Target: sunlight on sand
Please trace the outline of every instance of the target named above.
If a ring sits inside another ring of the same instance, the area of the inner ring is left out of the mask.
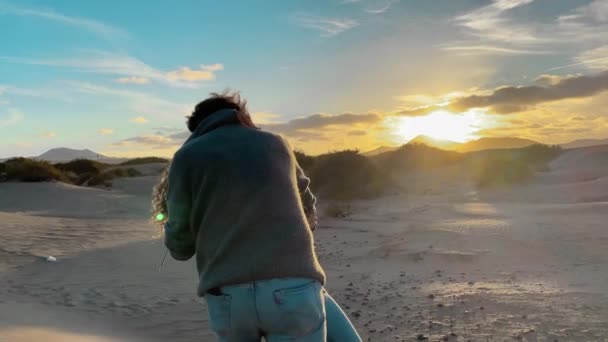
[[[16,328],[4,329],[0,330],[0,335],[4,341],[25,342],[46,341],[50,342],[54,341],[71,342],[118,342],[119,340],[104,337],[89,335],[77,334],[48,328],[28,327],[18,327]]]

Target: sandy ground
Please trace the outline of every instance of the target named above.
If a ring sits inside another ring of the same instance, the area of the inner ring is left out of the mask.
[[[316,235],[319,257],[329,276],[327,288],[347,311],[365,341],[470,341],[608,341],[608,147],[568,151],[531,184],[507,191],[479,192],[465,182],[449,183],[449,177],[426,175],[427,180],[409,194],[350,203],[350,215],[344,218],[323,217]],[[161,271],[157,270],[164,251],[156,236],[158,232],[147,220],[149,195],[156,176],[120,180],[111,191],[56,184],[0,184],[0,341],[214,341],[207,325],[206,305],[195,297],[196,279],[193,263],[168,260]],[[56,262],[44,261],[49,254],[58,258]]]

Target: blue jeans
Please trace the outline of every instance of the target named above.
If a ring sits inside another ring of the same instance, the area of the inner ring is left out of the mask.
[[[220,295],[205,294],[208,307],[210,327],[222,342],[259,342],[263,336],[267,342],[293,341],[314,342],[337,341],[351,342],[361,340],[343,312],[331,297],[327,295],[318,281],[305,278],[287,278],[259,281],[222,287]],[[335,334],[335,338],[328,339],[327,335],[326,314],[326,303],[328,303],[328,313],[339,316],[332,319],[335,325],[329,324]]]

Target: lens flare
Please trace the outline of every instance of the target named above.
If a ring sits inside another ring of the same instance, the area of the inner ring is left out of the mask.
[[[156,216],[156,220],[159,221],[163,221],[165,219],[165,215],[162,213],[158,213]]]

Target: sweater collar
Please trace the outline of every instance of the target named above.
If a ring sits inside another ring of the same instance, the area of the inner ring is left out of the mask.
[[[238,124],[237,111],[234,109],[224,109],[213,113],[203,120],[189,137],[184,144],[213,130],[222,126],[234,124]]]

